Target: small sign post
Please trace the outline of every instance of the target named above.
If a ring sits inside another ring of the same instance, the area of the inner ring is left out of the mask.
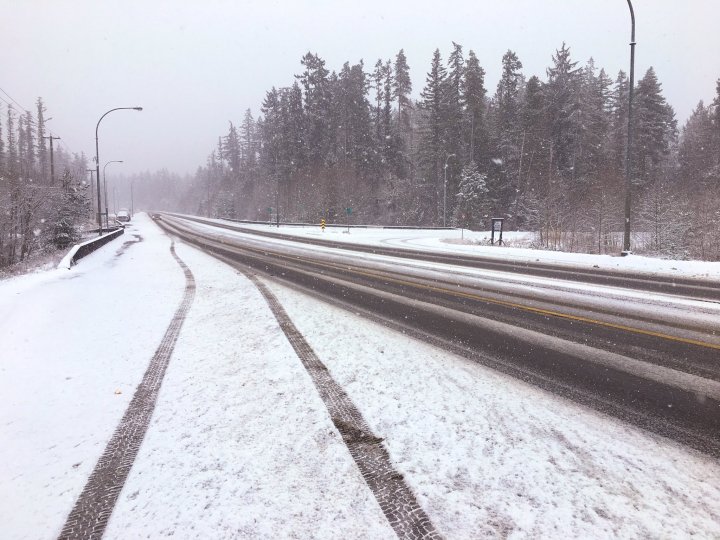
[[[491,218],[492,223],[491,230],[491,245],[495,245],[495,239],[496,233],[498,236],[498,245],[503,245],[502,236],[503,228],[503,224],[504,218]]]
[[[268,215],[268,223],[271,224],[272,222],[272,215],[273,209],[272,207],[268,207],[267,209]]]
[[[326,223],[325,219],[323,218],[322,217],[320,224],[322,232],[324,232],[325,231]]]
[[[347,207],[346,209],[347,221],[347,230],[348,234],[350,230],[350,224],[349,224],[351,213],[352,215],[352,209],[351,207]]]

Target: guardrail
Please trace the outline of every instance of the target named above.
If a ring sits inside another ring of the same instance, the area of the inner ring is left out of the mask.
[[[124,234],[124,227],[120,227],[102,236],[83,242],[74,246],[70,250],[59,264],[57,268],[64,268],[68,269],[77,263],[78,260],[84,257],[116,238]]]

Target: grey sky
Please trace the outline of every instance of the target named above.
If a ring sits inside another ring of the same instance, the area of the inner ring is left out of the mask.
[[[517,52],[527,75],[536,74],[543,78],[553,52],[565,41],[571,48],[574,59],[585,62],[590,56],[614,78],[620,68],[628,71],[630,22],[626,0],[383,1],[379,0],[253,1],[76,1],[0,0],[0,37],[0,86],[27,108],[40,96],[45,100],[53,129],[73,151],[94,155],[94,127],[100,115],[112,107],[141,105],[144,112],[119,111],[107,117],[100,128],[101,162],[122,158],[123,173],[164,168],[178,172],[193,172],[205,159],[231,120],[238,123],[249,106],[256,117],[266,89],[289,85],[301,70],[299,60],[308,49],[319,54],[331,69],[339,69],[344,61],[364,60],[369,70],[378,58],[392,58],[403,47],[409,60],[416,97],[421,90],[433,50],[439,47],[446,61],[453,40],[475,51],[487,73],[487,87],[492,94],[498,79],[501,55],[509,48]],[[699,100],[711,101],[720,72],[720,3],[716,0],[634,0],[637,22],[637,78],[652,64],[682,125]]]

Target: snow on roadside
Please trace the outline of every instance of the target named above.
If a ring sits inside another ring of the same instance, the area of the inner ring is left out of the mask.
[[[475,538],[489,536],[520,538],[688,537],[713,538],[720,536],[720,465],[712,459],[498,373],[312,299],[293,290],[269,283],[301,332],[365,416],[377,436],[383,437],[395,464],[402,472],[440,532],[450,538]]]
[[[5,538],[56,538],[67,516],[127,406],[182,297],[184,282],[182,271],[169,253],[170,240],[143,215],[138,215],[125,234],[86,257],[70,270],[56,270],[0,281],[0,330],[3,346],[0,369],[0,508],[3,516],[1,536]]]
[[[320,227],[274,226],[254,224],[238,224],[245,227],[311,238],[320,238],[348,243],[372,245],[468,255],[520,262],[537,262],[606,270],[634,271],[658,275],[720,279],[720,262],[698,261],[683,261],[634,255],[626,257],[542,250],[526,248],[493,246],[485,244],[490,239],[490,231],[474,231],[419,229],[355,229],[329,228],[322,232]],[[524,232],[506,231],[503,238],[510,241],[527,242],[528,233]]]
[[[176,251],[194,273],[198,291],[169,364],[150,427],[110,521],[105,538],[120,538],[173,536],[205,538],[394,538],[393,532],[344,445],[310,379],[257,289],[237,271],[180,242]]]

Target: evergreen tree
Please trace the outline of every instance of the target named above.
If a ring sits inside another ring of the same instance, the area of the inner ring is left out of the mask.
[[[466,135],[465,142],[466,146],[465,153],[470,161],[481,164],[486,171],[488,158],[487,151],[487,137],[485,121],[486,101],[486,89],[484,84],[485,72],[480,65],[475,53],[471,50],[466,61],[461,88],[461,98],[464,111],[464,120],[463,124]]]
[[[412,108],[412,102],[410,95],[412,87],[407,60],[402,48],[396,56],[394,67],[395,76],[394,81],[394,96],[398,104],[398,122],[400,135],[407,141],[407,136],[410,130],[410,112]]]
[[[712,106],[713,111],[711,113],[712,122],[714,127],[713,131],[714,135],[714,143],[716,159],[716,167],[720,170],[720,79],[717,80],[716,87],[716,95],[713,101]]]
[[[224,138],[221,144],[224,159],[227,161],[230,171],[231,178],[236,183],[239,179],[240,170],[242,161],[242,152],[240,143],[240,139],[238,135],[237,130],[233,123],[229,122],[229,129],[228,133]]]
[[[32,181],[36,181],[35,166],[35,134],[34,130],[35,122],[31,112],[26,110],[24,117],[25,117],[25,136],[24,134],[25,144],[23,160],[26,180]]]
[[[325,67],[325,62],[317,55],[309,52],[301,59],[301,64],[305,67],[305,71],[300,75],[296,76],[300,81],[304,90],[305,116],[307,122],[306,133],[306,143],[307,153],[312,163],[318,165],[323,164],[328,156],[329,146],[331,135],[328,123],[330,102],[329,81],[329,72]]]
[[[633,177],[639,186],[644,187],[657,180],[660,174],[660,169],[670,149],[671,143],[675,142],[677,129],[674,112],[663,96],[661,86],[652,66],[638,83],[636,94],[636,105],[634,117],[635,125],[634,129],[633,156],[632,162],[634,171]]]
[[[720,167],[718,163],[719,158],[716,148],[716,136],[713,118],[713,106],[705,107],[701,100],[683,128],[679,147],[678,158],[680,169],[680,177],[692,214],[689,224],[688,239],[695,251],[704,259],[720,259]]]
[[[706,189],[720,184],[720,177],[716,176],[717,172],[716,168],[717,156],[714,146],[714,130],[711,107],[705,107],[701,100],[683,128],[679,149],[679,162],[682,179],[685,186],[694,191]]]
[[[492,157],[489,169],[489,185],[496,214],[512,217],[517,198],[520,169],[520,157],[523,151],[523,138],[519,128],[520,94],[523,85],[522,64],[514,52],[509,50],[503,55],[501,77],[491,104],[491,110],[493,137],[492,144]]]
[[[426,78],[426,85],[421,94],[420,107],[423,113],[419,157],[422,179],[420,198],[420,220],[424,223],[437,222],[440,211],[443,176],[442,168],[446,159],[445,150],[445,140],[446,104],[444,100],[447,73],[443,65],[439,49],[435,49],[430,70]]]
[[[550,124],[550,134],[553,142],[555,159],[559,170],[562,175],[574,179],[576,159],[578,155],[578,138],[581,128],[580,97],[581,81],[581,70],[577,67],[577,62],[573,62],[570,57],[570,49],[563,43],[561,48],[552,56],[553,66],[547,69],[548,81],[546,87],[546,93]]]
[[[288,126],[287,131],[288,157],[296,170],[301,170],[307,165],[308,157],[308,151],[305,143],[307,131],[302,99],[302,91],[296,80],[293,85],[284,93],[287,101],[286,109]]]
[[[45,124],[45,118],[44,116],[46,109],[41,98],[39,96],[36,103],[37,113],[37,155],[39,166],[40,177],[42,181],[47,184],[50,184],[49,169],[49,161],[47,145],[45,139],[46,135]]]
[[[626,155],[627,141],[628,108],[629,92],[629,82],[625,73],[621,70],[617,76],[610,100],[611,100],[611,157],[615,173],[619,178],[624,175]]]
[[[551,145],[549,131],[544,90],[540,80],[537,76],[533,76],[528,79],[524,89],[519,122],[521,133],[521,148],[517,189],[518,197],[518,203],[515,209],[515,219],[518,227],[526,227],[538,217],[540,201],[547,195],[548,170]]]
[[[477,230],[484,230],[487,223],[490,204],[488,197],[488,189],[486,185],[486,175],[480,172],[476,164],[471,161],[463,167],[456,197],[457,204],[454,211],[454,223],[462,227]]]
[[[346,62],[340,74],[339,81],[339,100],[341,109],[339,135],[344,156],[361,176],[369,176],[374,190],[378,170],[377,166],[382,154],[382,142],[373,143],[372,133],[373,129],[370,113],[370,105],[367,98],[367,86],[366,76],[362,62],[352,66]],[[381,73],[378,79],[381,85],[380,92],[380,111],[376,109],[375,126],[378,137],[382,137],[384,123],[382,119],[382,102],[384,98],[383,78]]]
[[[51,225],[49,229],[50,241],[57,249],[65,249],[81,239],[81,224],[89,210],[90,204],[87,194],[87,186],[74,178],[66,168],[61,178],[62,189],[56,202],[53,215],[50,221]]]
[[[392,118],[393,112],[393,93],[394,81],[391,61],[388,59],[384,66],[383,73],[384,77],[383,84],[383,106],[381,118],[382,120],[382,130],[384,135],[384,139],[382,149],[382,160],[386,167],[396,164],[397,160],[396,153],[398,149],[398,145],[393,126]]]
[[[461,165],[465,158],[465,150],[462,143],[463,139],[464,126],[463,122],[464,114],[462,95],[462,89],[465,72],[465,63],[463,55],[462,46],[453,41],[453,50],[448,59],[448,73],[444,90],[445,111],[444,115],[445,133],[445,150],[446,156],[452,154],[456,158],[444,161],[447,165],[447,189],[454,193],[457,189],[458,181]],[[448,211],[451,215],[454,207],[455,201],[451,198],[448,202]]]

